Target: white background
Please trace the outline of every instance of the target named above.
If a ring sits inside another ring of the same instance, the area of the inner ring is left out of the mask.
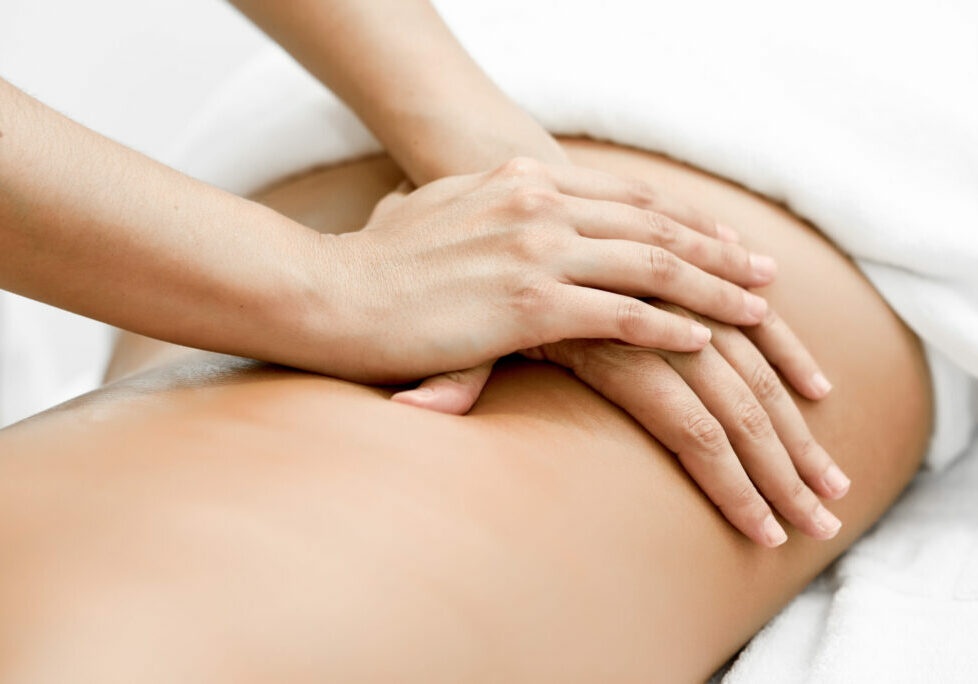
[[[266,39],[227,3],[220,0],[89,0],[83,1],[4,0],[0,9],[0,76],[48,105],[95,130],[151,156],[161,159],[212,89]],[[0,427],[96,386],[106,361],[112,333],[107,326],[0,291]],[[192,57],[207,53],[206,66]]]

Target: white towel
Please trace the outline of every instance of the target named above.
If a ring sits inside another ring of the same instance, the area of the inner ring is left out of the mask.
[[[505,90],[554,132],[598,137],[667,153],[789,204],[851,254],[899,314],[927,341],[938,393],[939,429],[927,462],[944,471],[919,473],[908,492],[883,519],[760,632],[724,676],[729,682],[973,681],[978,655],[971,638],[978,626],[978,448],[947,465],[965,446],[977,415],[969,372],[978,373],[978,191],[978,5],[966,0],[919,3],[832,0],[815,4],[697,0],[678,3],[497,0],[491,3],[437,2],[466,47]],[[125,49],[109,49],[123,39],[79,15],[55,43],[68,46],[77,34],[89,44],[74,44],[72,63],[56,66],[81,77],[87,51],[100,50],[88,69],[104,87],[115,69],[126,86],[123,96],[78,77],[63,81],[87,92],[86,107],[62,108],[124,141],[158,154],[163,147],[143,126],[158,108],[172,115],[155,121],[170,131],[187,130],[168,160],[209,181],[242,192],[303,168],[376,150],[378,145],[340,104],[282,54],[213,2],[202,0],[143,0]],[[63,2],[65,12],[99,12],[103,20],[136,5],[118,0],[94,0],[83,5]],[[223,84],[188,128],[189,112],[203,101],[197,73]],[[209,78],[225,72],[230,45],[237,60],[253,59],[230,80]],[[133,65],[151,75],[142,82],[135,77]],[[39,20],[37,39],[52,28]],[[12,0],[27,9],[42,4]],[[191,97],[181,81],[198,89]]]
[[[491,3],[439,2],[440,10],[467,48],[500,85],[553,132],[588,135],[665,153],[736,181],[784,203],[816,225],[852,257],[906,322],[925,340],[935,377],[937,429],[925,462],[939,470],[966,448],[978,417],[978,329],[978,88],[961,87],[978,81],[978,10],[962,0],[921,13],[893,2],[872,7],[826,2],[802,17],[786,15],[780,2],[755,3],[749,15],[740,6],[722,2],[673,3],[660,7],[637,1],[605,4],[598,20],[589,2],[531,3],[510,0]],[[271,46],[226,82],[167,160],[186,172],[242,195],[296,170],[379,151],[380,145],[346,108],[279,48]],[[903,49],[909,36],[928,37],[921,50],[910,53]]]
[[[935,472],[922,471],[888,514],[774,618],[717,678],[728,684],[767,682],[973,682],[978,661],[978,445],[949,466],[970,444],[978,411],[973,375],[978,373],[978,51],[978,9],[964,1],[925,6],[828,2],[791,17],[783,3],[647,3],[603,3],[599,15],[591,2],[564,2],[548,6],[512,1],[487,3],[439,2],[439,7],[466,46],[504,89],[554,132],[587,135],[668,153],[782,201],[810,220],[849,253],[890,303],[924,340],[936,390],[936,430],[926,462]],[[227,83],[169,159],[188,172],[237,192],[246,192],[298,169],[376,151],[380,147],[347,110],[280,51],[271,47]]]
[[[723,684],[754,684],[758,682],[840,684],[854,682],[918,683],[935,681],[944,684],[975,682],[978,669],[978,447],[941,472],[921,472],[895,506],[844,555],[826,570],[754,637],[722,679]]]

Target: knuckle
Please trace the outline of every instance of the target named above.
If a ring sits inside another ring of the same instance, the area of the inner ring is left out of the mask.
[[[654,280],[659,283],[668,283],[674,280],[677,274],[679,266],[678,260],[670,251],[657,247],[651,247],[649,253],[649,259],[651,275]]]
[[[686,412],[682,422],[684,432],[690,442],[700,451],[717,458],[722,452],[726,441],[726,436],[721,425],[713,416],[701,410],[694,409]]]
[[[657,244],[665,248],[669,248],[675,245],[678,240],[679,232],[675,224],[660,214],[652,212],[646,212],[646,215],[653,244]]]
[[[800,478],[793,478],[787,489],[787,496],[789,501],[800,503],[802,499],[807,499],[808,488]]]
[[[555,231],[543,229],[521,229],[513,232],[510,236],[512,241],[511,252],[521,261],[541,264],[552,258],[555,253],[561,248],[562,244],[560,237]]]
[[[807,461],[813,460],[820,456],[821,449],[817,442],[811,435],[807,435],[792,445],[792,453],[796,458]]]
[[[735,419],[737,427],[750,438],[756,440],[760,439],[767,435],[769,428],[769,421],[766,413],[759,404],[753,401],[745,400],[738,405],[735,411]]]
[[[508,160],[498,167],[497,174],[506,178],[525,178],[533,176],[539,173],[542,168],[542,164],[533,158],[521,156],[517,156]]]
[[[570,369],[580,378],[585,379],[586,382],[592,382],[604,376],[607,370],[607,363],[603,355],[594,353],[587,347],[583,347],[578,343],[586,341],[580,340],[565,340],[555,345],[547,345],[553,347],[552,351],[548,350],[547,360]]]
[[[708,239],[698,236],[694,239],[689,240],[686,246],[686,253],[689,261],[698,265],[709,264],[713,261],[711,252],[714,248]]]
[[[516,188],[510,193],[509,200],[510,209],[516,213],[525,216],[539,216],[558,202],[557,194],[544,188],[525,185]]]
[[[545,311],[547,303],[550,297],[550,288],[544,284],[539,282],[531,282],[524,285],[516,290],[513,297],[514,307],[519,314],[526,318],[538,317],[541,312]]]
[[[580,377],[597,389],[604,387],[608,376],[620,365],[617,356],[607,349],[614,343],[602,340],[565,340],[555,345],[551,345],[554,349],[554,356],[547,359],[571,369]]]
[[[745,302],[743,292],[740,288],[725,281],[715,278],[707,278],[706,283],[710,286],[712,295],[708,297],[713,306],[715,311],[724,312],[728,315],[733,315],[738,314],[743,310]]]
[[[737,486],[729,492],[724,503],[720,505],[720,509],[735,510],[749,508],[753,508],[756,504],[759,496],[754,486],[748,482]]]
[[[641,329],[645,314],[644,309],[644,305],[636,299],[626,297],[620,301],[616,315],[616,323],[617,329],[622,338],[633,338]]]
[[[758,364],[751,373],[749,385],[753,393],[758,400],[762,402],[771,400],[780,395],[783,388],[777,376],[771,368],[765,364]]]
[[[633,180],[630,184],[628,194],[631,204],[638,207],[648,209],[656,206],[658,195],[654,188],[649,184],[640,180]]]

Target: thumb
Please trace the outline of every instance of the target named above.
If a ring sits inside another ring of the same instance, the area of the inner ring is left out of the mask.
[[[462,415],[469,411],[480,395],[488,379],[495,361],[493,360],[468,369],[440,374],[427,378],[416,388],[396,393],[389,398],[394,401],[444,413]]]

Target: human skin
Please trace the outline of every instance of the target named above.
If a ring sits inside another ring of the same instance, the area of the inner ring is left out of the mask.
[[[650,295],[710,317],[705,323],[717,333],[716,321],[747,325],[766,339],[747,351],[766,355],[802,395],[817,400],[831,388],[815,361],[760,297],[741,288],[769,283],[776,273],[773,260],[735,244],[734,231],[639,180],[597,175],[571,163],[553,138],[491,83],[424,0],[353,2],[346,0],[292,0],[288,3],[242,2],[240,6],[345,99],[380,138],[415,183],[475,169],[473,174],[432,181],[371,221],[370,230],[330,240],[276,212],[195,181],[77,125],[0,81],[0,286],[136,332],[192,346],[265,360],[363,382],[402,381],[429,376],[419,388],[398,393],[393,400],[461,415],[473,404],[499,354],[552,342],[584,338],[618,339],[647,349],[686,351],[701,348],[711,332],[688,317],[635,298]],[[722,451],[726,469],[688,469],[732,522],[759,543],[776,544],[785,537],[760,496],[739,496],[751,487],[717,421],[723,417],[769,436],[736,444],[741,460],[763,459],[750,474],[781,512],[807,532],[820,535],[838,526],[804,483],[825,495],[832,459],[810,438],[799,414],[789,417],[789,440],[776,406],[740,401],[718,381],[710,415],[695,423],[712,430],[712,441],[673,420],[671,446],[689,466],[688,451]],[[580,368],[605,362],[603,345],[573,351]],[[727,366],[743,393],[749,378],[764,377]],[[605,378],[575,371],[587,383],[608,388]],[[547,358],[569,358],[567,344]],[[531,158],[503,161],[516,151]],[[777,386],[766,364],[767,386]]]
[[[361,381],[406,380],[477,364],[527,346],[574,337],[622,337],[635,343],[681,351],[701,348],[710,335],[704,327],[637,301],[632,294],[674,297],[634,263],[651,248],[611,229],[600,239],[588,239],[589,218],[599,214],[603,196],[579,197],[580,189],[595,185],[586,170],[562,164],[550,174],[539,161],[531,178],[516,164],[485,173],[441,179],[405,200],[386,227],[344,239],[325,240],[314,231],[267,208],[185,176],[79,126],[0,79],[0,287],[129,330],[196,347],[271,361]],[[730,323],[758,322],[766,310],[765,300],[663,251],[686,275],[682,286],[697,297],[689,307]],[[634,337],[615,318],[616,304],[642,321]],[[771,280],[754,278],[742,249],[742,253],[740,279],[745,285]],[[615,294],[608,278],[624,271],[633,276]],[[388,327],[370,328],[363,314],[375,311]],[[526,205],[544,196],[557,201],[526,212]],[[386,336],[394,327],[403,344],[389,345]],[[377,266],[407,260],[399,271]],[[528,239],[554,248],[533,250]],[[396,314],[419,324],[401,326]],[[433,193],[440,203],[424,202]],[[699,236],[719,248],[718,240]],[[724,307],[708,305],[723,298]],[[540,305],[553,313],[541,316]]]
[[[887,509],[918,468],[930,428],[931,386],[918,342],[849,261],[803,221],[742,189],[655,156],[589,142],[569,146],[574,162],[646,180],[738,229],[747,247],[764,246],[781,264],[778,280],[763,292],[836,382],[832,394],[816,403],[792,394],[813,433],[853,480],[846,498],[826,504],[845,522],[837,537],[819,542],[786,524],[790,540],[774,550],[755,545],[726,522],[672,455],[631,418],[560,367],[512,358],[499,365],[469,416],[451,416],[387,401],[391,391],[251,362],[167,347],[130,337],[124,342],[111,372],[126,376],[103,389],[0,432],[0,543],[5,550],[0,582],[0,664],[4,681],[256,682],[261,681],[703,681]],[[392,164],[380,158],[329,169],[281,185],[260,198],[300,222],[325,231],[362,226],[374,202],[400,180]]]
[[[729,521],[755,542],[774,547],[787,537],[769,511],[772,506],[807,534],[820,538],[833,535],[842,524],[817,502],[816,493],[837,498],[846,494],[848,479],[813,438],[770,368],[773,363],[795,389],[808,399],[821,399],[832,386],[789,328],[770,307],[762,320],[740,331],[718,327],[715,320],[703,320],[717,335],[693,363],[674,355],[660,358],[647,351],[664,344],[618,345],[622,333],[574,334],[561,343],[522,350],[524,355],[556,361],[573,369],[578,377],[639,420],[666,443]],[[515,154],[554,163],[549,174],[576,167],[553,137],[496,86],[465,51],[427,0],[233,0],[234,4],[347,103],[374,134],[412,182],[419,186],[449,174],[480,172]],[[774,277],[774,264],[757,254],[737,253],[736,232],[694,204],[684,203],[662,188],[627,177],[612,179],[616,190],[608,194],[609,179],[576,186],[580,196],[593,197],[602,187],[606,196],[650,210],[655,221],[636,221],[609,203],[593,218],[619,232],[626,224],[661,250],[633,263],[632,268],[668,282],[668,267],[654,255],[674,255],[742,285],[764,285]],[[392,400],[444,413],[465,414],[479,397],[495,358],[467,368],[459,365],[391,396]],[[412,310],[414,276],[408,276],[396,290],[403,295],[407,316],[399,310],[400,301],[385,300],[386,307],[366,306],[357,346],[368,348],[379,339],[392,355],[411,345],[401,335],[421,322]],[[634,372],[645,377],[645,385],[673,398],[649,412],[626,385]],[[704,290],[680,286],[686,300],[660,287],[659,298],[702,313],[712,296]],[[702,259],[703,237],[714,237],[713,253],[719,256],[721,246],[740,263],[739,278],[715,268],[723,259]],[[400,193],[391,193],[373,215],[371,223],[396,227]],[[473,300],[454,301],[454,333],[464,335],[472,328],[463,319]],[[541,290],[516,273],[505,280],[532,301]],[[419,259],[389,261],[387,271],[410,273],[424,264]],[[529,319],[543,322],[563,309],[548,302],[531,312]],[[538,241],[530,230],[519,234],[543,253],[551,253],[560,243]],[[743,279],[754,263],[763,264],[764,283]],[[545,192],[528,206],[551,205],[553,197]],[[580,337],[595,337],[605,340],[581,346]],[[612,269],[604,271],[604,286],[614,283]],[[598,305],[608,315],[612,305]]]

